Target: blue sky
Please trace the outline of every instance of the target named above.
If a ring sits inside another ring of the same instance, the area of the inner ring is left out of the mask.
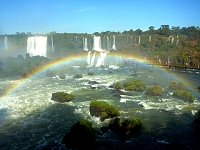
[[[61,32],[89,33],[107,31],[121,31],[132,29],[134,30],[139,28],[143,30],[147,30],[149,26],[153,26],[157,29],[160,25],[167,24],[171,26],[178,26],[182,27],[195,26],[200,26],[200,0],[0,0],[0,34],[10,34],[18,32],[47,33],[52,31]]]

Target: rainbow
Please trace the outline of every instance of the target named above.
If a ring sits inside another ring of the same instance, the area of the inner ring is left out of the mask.
[[[87,58],[87,54],[85,53],[81,53],[78,55],[72,55],[57,59],[53,61],[51,61],[32,70],[26,73],[26,75],[22,77],[18,80],[13,81],[3,92],[0,96],[0,98],[6,96],[10,94],[14,91],[19,87],[25,84],[28,80],[32,78],[38,74],[43,72],[51,68],[58,66],[58,65],[67,64],[76,60],[86,59]],[[144,62],[144,59],[133,54],[127,54],[121,53],[117,52],[119,53],[109,53],[110,56],[117,58],[133,59],[136,61],[140,62]],[[150,61],[145,62],[145,63],[149,64],[153,63]]]

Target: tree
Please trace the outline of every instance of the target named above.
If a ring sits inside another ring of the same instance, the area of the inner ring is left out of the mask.
[[[179,34],[180,30],[180,27],[178,26],[172,26],[171,29],[173,34]]]
[[[138,35],[142,34],[142,30],[141,29],[137,29],[136,31],[135,29],[135,33]]]
[[[170,30],[169,25],[161,25],[160,29],[158,30],[160,30],[160,34],[167,36],[171,35],[170,34]]]

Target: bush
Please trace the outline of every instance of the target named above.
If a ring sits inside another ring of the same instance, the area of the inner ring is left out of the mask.
[[[82,78],[83,77],[82,74],[76,74],[72,77],[77,78]]]
[[[66,145],[66,147],[70,148],[71,149],[75,149],[79,150],[86,149],[95,149],[96,147],[96,135],[95,131],[92,127],[92,123],[88,121],[83,119],[84,120],[82,120],[78,122],[74,125],[71,128],[70,132],[66,134],[64,138],[62,139],[62,143]]]
[[[161,87],[156,85],[157,86],[153,86],[147,89],[147,95],[154,96],[161,96],[163,93],[163,91]]]
[[[193,103],[195,99],[193,95],[188,91],[184,90],[176,90],[175,92],[174,90],[173,96],[177,98],[181,99],[188,102]]]
[[[169,88],[172,90],[186,90],[186,88],[183,83],[179,82],[180,83],[175,82],[171,82],[169,85]]]
[[[117,108],[110,104],[104,101],[91,101],[90,104],[90,114],[91,116],[100,117],[100,120],[103,121],[106,119],[115,117],[120,115],[119,110]]]
[[[129,80],[131,81],[126,81],[123,85],[124,89],[128,91],[136,91],[140,92],[144,91],[146,87],[143,81],[139,80]]]
[[[116,118],[115,117],[114,122],[110,123],[108,127],[110,130],[116,133],[122,137],[124,138],[125,136],[125,138],[130,136],[134,136],[137,132],[139,132],[142,127],[142,123],[141,123],[140,119],[136,118],[129,119],[125,119],[123,122],[120,118]]]
[[[122,84],[119,82],[115,82],[112,86],[114,89],[118,90],[123,88]]]
[[[51,100],[53,100],[57,102],[61,102],[62,103],[70,101],[74,99],[74,96],[70,94],[62,92],[58,92],[56,93],[52,93],[52,97]]]

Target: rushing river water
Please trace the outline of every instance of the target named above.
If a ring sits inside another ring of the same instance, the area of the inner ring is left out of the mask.
[[[200,98],[199,93],[196,88],[200,83],[200,75],[198,70],[172,71],[166,71],[161,68],[154,67],[146,64],[133,62],[124,67],[118,67],[114,66],[99,68],[78,67],[78,66],[71,67],[71,72],[67,73],[65,79],[61,79],[57,76],[49,76],[43,75],[29,79],[10,93],[0,98],[0,149],[43,149],[48,147],[52,147],[55,145],[61,149],[65,149],[61,142],[62,138],[70,129],[72,125],[82,118],[88,119],[98,126],[102,125],[98,118],[91,117],[89,111],[89,105],[91,100],[104,100],[118,107],[121,113],[122,117],[137,117],[141,119],[143,126],[143,131],[140,136],[124,143],[118,143],[116,138],[108,137],[98,137],[101,141],[105,140],[112,145],[123,145],[125,149],[139,148],[142,149],[161,149],[163,144],[172,143],[179,143],[183,145],[187,148],[198,149],[199,144],[193,135],[192,124],[195,114],[200,108]],[[165,91],[162,97],[154,97],[148,96],[143,92],[134,92],[122,91],[122,95],[117,95],[110,86],[115,82],[125,80],[130,78],[143,80],[147,86],[156,85],[160,85]],[[182,100],[172,97],[172,93],[168,89],[169,83],[173,81],[185,83],[188,89],[192,92],[195,97],[195,102],[191,104]],[[52,93],[60,91],[71,93],[75,96],[75,100],[63,104],[52,101],[51,98]],[[3,92],[7,86],[16,81],[4,78],[0,80],[0,92]],[[74,73],[82,74],[83,78],[77,79],[73,78]],[[94,72],[93,76],[88,75],[88,72]],[[115,148],[110,145],[110,149]]]

